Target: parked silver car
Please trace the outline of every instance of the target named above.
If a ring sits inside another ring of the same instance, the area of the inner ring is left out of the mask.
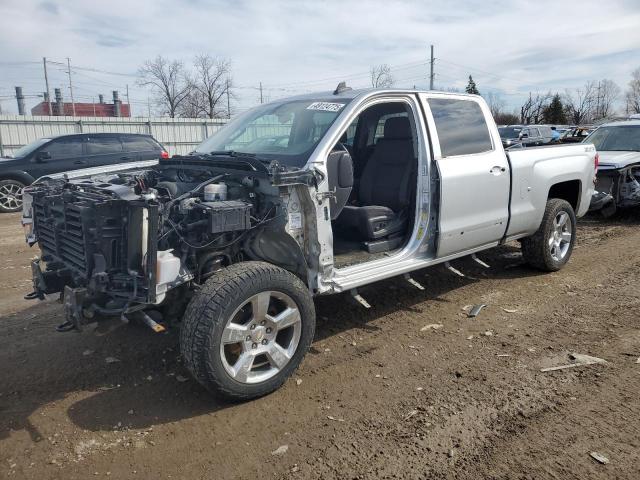
[[[532,146],[539,146],[549,144],[554,140],[553,132],[550,126],[542,125],[508,125],[499,128],[499,133],[504,147],[506,148],[518,145],[525,147]]]

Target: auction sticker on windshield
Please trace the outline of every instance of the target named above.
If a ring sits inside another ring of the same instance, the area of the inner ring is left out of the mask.
[[[308,110],[316,110],[323,111],[338,112],[345,105],[341,103],[323,102],[314,102],[307,107]]]

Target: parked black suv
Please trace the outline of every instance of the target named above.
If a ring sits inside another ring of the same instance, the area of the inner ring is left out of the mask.
[[[21,192],[23,187],[30,184],[41,176],[73,170],[98,166],[164,158],[168,158],[168,154],[162,145],[149,135],[118,133],[89,133],[85,134],[72,134],[41,138],[17,150],[12,158],[0,158],[0,212],[14,212],[20,210],[22,206]]]

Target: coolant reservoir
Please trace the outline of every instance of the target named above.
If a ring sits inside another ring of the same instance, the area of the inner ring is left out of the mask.
[[[160,287],[161,285],[171,283],[178,278],[180,269],[180,259],[173,254],[173,250],[157,251],[156,280],[157,286]]]
[[[223,201],[227,200],[227,185],[223,183],[214,183],[204,186],[204,199],[206,202]]]

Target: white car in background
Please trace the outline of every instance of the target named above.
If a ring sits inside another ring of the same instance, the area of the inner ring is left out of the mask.
[[[596,190],[592,199],[590,210],[600,210],[604,216],[612,216],[618,208],[640,206],[640,119],[633,119],[608,123],[599,127],[585,139],[583,143],[591,143],[595,146],[600,158],[597,174]]]

